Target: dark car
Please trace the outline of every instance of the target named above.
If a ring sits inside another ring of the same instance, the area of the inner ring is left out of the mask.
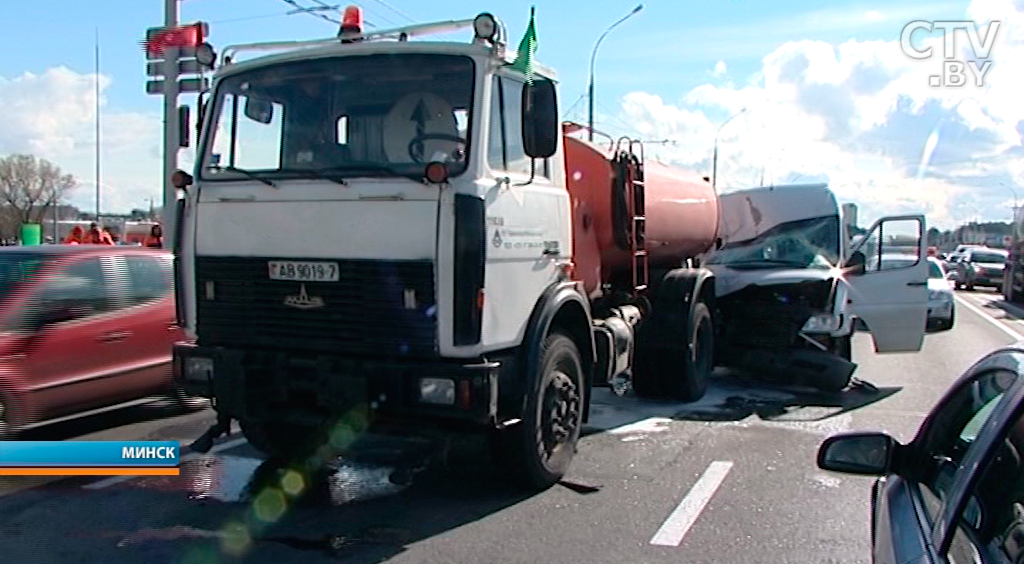
[[[956,275],[954,279],[956,288],[966,287],[967,290],[972,290],[976,287],[989,287],[1001,290],[1003,282],[1005,265],[1008,255],[1006,251],[1000,249],[981,248],[967,250],[955,266]]]
[[[50,245],[0,247],[0,439],[30,425],[160,394],[170,394],[178,399],[182,408],[190,409],[203,404],[176,389],[171,374],[171,346],[184,336],[176,321],[172,279],[172,254],[138,247],[94,245]]]
[[[828,438],[818,451],[818,465],[822,469],[853,474],[880,476],[872,487],[871,504],[873,562],[880,564],[947,563],[1024,563],[1024,359],[1024,342],[989,353],[960,377],[927,417],[913,440],[905,446],[882,432],[846,433]]]

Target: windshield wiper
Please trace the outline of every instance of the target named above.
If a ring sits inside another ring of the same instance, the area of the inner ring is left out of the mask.
[[[259,181],[271,187],[277,187],[271,180],[261,176],[254,172],[249,170],[230,166],[226,167],[216,166],[211,166],[207,168],[211,170],[234,172],[239,173],[251,179]]]
[[[296,175],[305,178],[310,178],[331,181],[341,185],[347,186],[348,184],[342,177],[330,174],[325,174],[325,168],[310,169],[282,168],[273,172],[278,173]]]
[[[414,178],[414,174],[406,173],[387,165],[368,163],[370,164],[358,164],[328,167],[319,169],[322,172],[329,172],[343,174],[349,173],[349,175],[358,175],[370,173],[378,173],[378,175],[384,175],[397,176],[409,178]]]

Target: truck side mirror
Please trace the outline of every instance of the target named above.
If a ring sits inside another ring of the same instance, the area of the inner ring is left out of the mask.
[[[252,120],[262,124],[270,124],[273,118],[273,106],[269,101],[248,97],[244,107],[244,112],[245,116]]]
[[[188,148],[190,145],[190,107],[187,105],[183,105],[178,107],[178,113],[179,147],[184,148]]]
[[[848,275],[863,275],[866,271],[866,257],[864,253],[858,250],[852,253],[850,257],[847,261],[845,267]]]
[[[522,92],[521,108],[522,114],[522,138],[525,154],[531,158],[540,159],[551,157],[556,152],[559,130],[557,115],[557,100],[554,82],[544,79],[538,79],[525,85]]]

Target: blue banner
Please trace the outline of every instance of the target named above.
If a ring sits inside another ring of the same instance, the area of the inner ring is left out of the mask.
[[[174,441],[0,441],[0,467],[138,467],[178,467],[180,459],[179,443]]]

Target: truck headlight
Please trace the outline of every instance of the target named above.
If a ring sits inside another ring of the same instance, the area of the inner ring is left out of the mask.
[[[840,325],[840,320],[839,316],[831,314],[818,314],[808,318],[801,331],[808,333],[827,333],[832,332],[838,329]]]
[[[419,398],[421,402],[434,404],[449,405],[455,405],[456,393],[455,383],[452,379],[438,378],[421,378],[419,381]]]
[[[183,378],[185,381],[205,383],[213,379],[214,363],[212,359],[199,357],[189,357],[185,359]]]

